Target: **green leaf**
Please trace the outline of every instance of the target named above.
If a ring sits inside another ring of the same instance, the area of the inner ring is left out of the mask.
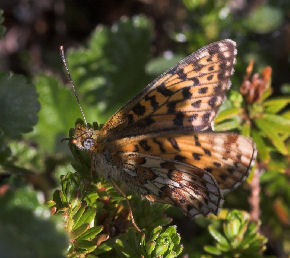
[[[252,131],[252,136],[257,147],[259,158],[265,162],[266,162],[270,160],[270,154],[269,147],[267,147],[262,136],[261,137],[260,132],[254,129]]]
[[[83,224],[71,232],[71,235],[72,239],[76,239],[79,238],[80,234],[81,235],[89,229],[89,224],[87,223],[85,223]]]
[[[95,243],[90,241],[84,240],[77,240],[75,243],[76,248],[79,249],[83,249],[87,251],[85,252],[91,253],[89,252],[93,252],[96,248],[97,247]]]
[[[67,144],[59,142],[62,138],[67,137],[67,131],[74,126],[74,121],[81,115],[75,99],[70,88],[64,86],[58,79],[48,75],[40,75],[35,78],[35,83],[39,96],[39,100],[41,104],[41,110],[39,113],[39,122],[35,128],[35,132],[30,135],[31,138],[37,140],[44,149],[48,151],[68,151]]]
[[[276,113],[283,109],[284,107],[290,103],[290,97],[279,97],[279,98],[268,100],[263,103],[263,105],[265,108],[265,113]]]
[[[154,250],[156,246],[156,242],[154,241],[148,241],[146,244],[146,253],[149,255],[151,255],[152,251]]]
[[[162,245],[158,245],[154,251],[155,251],[155,256],[158,257],[163,255],[168,249],[168,245],[166,244],[160,244]]]
[[[87,206],[85,202],[82,202],[81,205],[80,209],[79,207],[76,213],[74,214],[76,215],[73,215],[74,226],[76,229],[76,224],[78,223],[80,219],[83,215]]]
[[[17,137],[22,134],[31,131],[33,127],[37,122],[37,114],[40,108],[39,103],[37,99],[37,94],[33,85],[27,83],[25,77],[19,75],[15,75],[6,73],[2,73],[0,76],[0,127],[7,136],[13,138]]]
[[[225,246],[225,247],[229,245],[229,244],[225,237],[216,230],[213,225],[209,225],[209,227],[208,228],[210,233],[215,240],[223,246]]]
[[[240,226],[240,221],[238,219],[234,219],[228,222],[229,223],[224,223],[224,231],[227,238],[231,241],[238,235],[239,231],[241,224]]]
[[[124,17],[110,28],[102,26],[97,27],[90,40],[88,49],[74,50],[70,50],[68,54],[68,59],[71,72],[76,84],[79,88],[81,93],[85,94],[85,102],[91,104],[95,104],[94,113],[94,117],[102,122],[118,108],[125,103],[147,84],[151,80],[151,76],[148,76],[145,71],[145,66],[149,60],[150,54],[152,31],[152,24],[148,19],[142,16],[136,16],[130,19]]]
[[[95,226],[97,227],[93,227],[89,229],[84,233],[81,235],[79,239],[82,240],[91,240],[97,236],[103,229],[103,226]]]
[[[209,253],[215,255],[221,255],[222,253],[219,249],[213,246],[210,246],[206,245],[205,247],[204,245],[204,250]]]
[[[219,123],[227,119],[229,119],[237,116],[241,114],[242,110],[241,108],[233,107],[229,108],[228,108],[218,113],[218,114],[214,121],[216,122],[214,123]]]
[[[269,114],[264,114],[263,117],[263,119],[269,122],[269,124],[271,124],[274,131],[279,132],[287,133],[289,136],[290,132],[290,119],[287,119],[279,115]]]
[[[268,121],[264,119],[258,119],[255,121],[260,130],[262,131],[268,136],[273,144],[277,149],[279,152],[285,155],[287,154],[287,149],[283,141],[274,130],[277,129],[277,125],[276,123],[276,127],[274,127],[275,125],[272,124]]]
[[[215,130],[218,131],[227,131],[239,128],[240,126],[240,121],[239,121],[235,119],[236,120],[225,121],[220,123],[216,125],[215,126]]]
[[[76,228],[83,224],[84,223],[88,223],[89,225],[94,218],[96,214],[96,209],[91,207],[86,207],[86,208],[83,214],[82,215],[75,224],[74,227],[75,228]]]

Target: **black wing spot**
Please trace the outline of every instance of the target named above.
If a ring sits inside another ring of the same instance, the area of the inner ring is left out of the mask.
[[[188,99],[190,99],[192,95],[192,93],[190,91],[190,87],[186,87],[182,89],[182,94],[185,100]]]
[[[197,115],[196,113],[188,117],[188,121],[190,122],[194,122],[192,121],[196,120],[197,116],[198,118],[198,113]]]
[[[201,94],[204,94],[208,92],[208,87],[202,87],[204,88],[200,88],[198,92]]]
[[[175,119],[173,121],[174,125],[179,126],[183,126],[183,122],[184,114],[182,112],[178,112],[176,115]]]
[[[149,117],[147,117],[141,120],[136,123],[137,127],[142,128],[152,125],[155,121],[151,118]]]
[[[168,140],[174,149],[180,151],[180,149],[177,142],[176,142],[175,138],[168,138]]]
[[[226,181],[227,179],[227,175],[225,174],[221,174],[220,177],[223,181]]]
[[[178,75],[181,80],[185,80],[186,79],[186,75],[183,70],[184,69],[180,69],[176,74]]]
[[[213,164],[217,167],[221,167],[221,163],[217,162],[213,162]]]
[[[218,97],[214,96],[208,101],[208,104],[212,107],[214,107],[217,100],[217,98]]]
[[[201,146],[201,144],[200,143],[197,135],[194,135],[195,145],[197,146]]]
[[[158,145],[161,152],[163,153],[167,152],[166,151],[163,146],[162,142],[159,141],[155,138],[153,138],[153,142],[157,144]]]
[[[208,69],[208,71],[213,71],[214,70],[214,66],[210,66]]]
[[[209,121],[210,113],[210,112],[206,113],[202,116],[202,121],[205,123]]]
[[[134,122],[133,115],[132,114],[128,114],[127,116],[128,122],[128,124],[132,124]]]
[[[167,106],[168,110],[166,111],[170,114],[172,114],[176,112],[176,105],[178,101],[172,101],[168,103]]]
[[[172,96],[174,93],[168,89],[166,87],[163,82],[161,85],[156,88],[157,92],[161,93],[163,96],[168,97]]]
[[[193,84],[193,86],[199,85],[200,83],[198,78],[194,77],[192,78]]]
[[[175,155],[174,159],[181,162],[185,162],[186,158],[184,156],[180,155]]]
[[[149,100],[152,107],[153,107],[154,111],[159,107],[159,105],[157,101],[156,100],[156,96],[151,96],[150,98],[147,94],[145,97],[146,102],[147,101]]]
[[[202,155],[203,154],[197,153],[192,153],[193,158],[196,160],[200,160],[200,158]]]
[[[213,79],[213,75],[209,75],[207,78],[208,81],[211,81]]]
[[[203,152],[204,151],[206,155],[211,156],[211,151],[205,148],[203,148]]]
[[[191,107],[200,108],[201,102],[203,101],[200,100],[198,100],[196,101],[191,104],[193,106]]]
[[[212,168],[205,168],[204,170],[210,173],[212,173]]]
[[[145,151],[148,151],[152,148],[148,145],[147,140],[141,140],[140,139],[139,144]]]
[[[218,76],[219,81],[220,80],[224,80],[225,78],[225,74],[223,73],[219,73]]]
[[[132,109],[135,114],[140,116],[144,115],[145,111],[146,110],[144,106],[143,106],[139,103],[137,103]]]

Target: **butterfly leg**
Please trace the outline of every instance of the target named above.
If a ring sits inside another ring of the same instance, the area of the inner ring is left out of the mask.
[[[129,216],[130,214],[132,224],[137,231],[141,233],[142,233],[142,232],[135,222],[135,221],[132,210],[131,206],[127,197],[124,193],[115,182],[111,179],[111,182],[112,184],[115,188],[126,200],[129,210]]]

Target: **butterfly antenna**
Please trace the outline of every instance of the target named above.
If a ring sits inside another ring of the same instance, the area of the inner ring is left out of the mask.
[[[70,73],[68,67],[64,53],[64,50],[62,44],[60,47],[60,52],[61,58],[65,68],[67,75],[69,81],[72,87],[73,91],[74,94],[76,99],[81,112],[86,126],[87,126],[87,121],[82,107],[80,103],[78,95],[73,81]]]

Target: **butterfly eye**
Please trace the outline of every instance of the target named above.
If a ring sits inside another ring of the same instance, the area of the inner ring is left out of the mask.
[[[94,142],[92,138],[87,138],[82,142],[84,143],[82,143],[84,148],[88,150],[91,149],[91,148],[94,144]]]

